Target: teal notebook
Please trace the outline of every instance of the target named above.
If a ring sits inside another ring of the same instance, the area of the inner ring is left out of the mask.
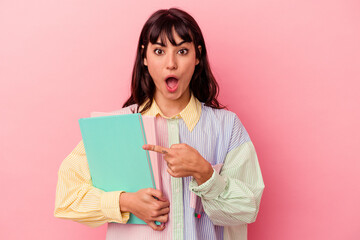
[[[147,143],[141,114],[132,114],[108,116],[85,118],[79,119],[79,123],[92,181],[94,186],[107,192],[122,190],[128,192],[135,192],[144,188],[155,188],[154,178],[152,171],[151,163],[148,151],[143,150],[142,146]],[[133,224],[146,224],[145,222],[131,213],[128,223]]]

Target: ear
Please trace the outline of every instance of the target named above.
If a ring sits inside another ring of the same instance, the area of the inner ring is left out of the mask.
[[[200,53],[201,55],[201,49],[202,49],[200,44],[198,47]],[[198,65],[200,61],[199,59],[196,59],[196,65]]]

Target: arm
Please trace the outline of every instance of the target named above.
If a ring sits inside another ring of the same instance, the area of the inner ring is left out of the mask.
[[[143,146],[144,150],[154,151],[163,154],[168,167],[167,172],[174,177],[183,177],[192,176],[193,178],[189,185],[190,191],[201,197],[204,209],[214,224],[223,226],[244,224],[254,222],[258,212],[264,185],[255,149],[239,119],[234,114],[234,119],[232,132],[226,157],[220,174],[214,171],[209,163],[201,156],[197,150],[186,144],[174,144],[169,148],[148,144]]]
[[[254,147],[250,140],[231,150],[227,155],[220,174],[211,169],[211,165],[207,162],[210,167],[210,176],[208,176],[208,171],[206,165],[201,165],[202,161],[197,151],[185,144],[179,144],[173,145],[170,149],[159,146],[151,145],[144,145],[144,149],[159,152],[165,154],[164,158],[168,165],[168,171],[171,176],[175,177],[194,176],[189,186],[190,190],[200,197],[201,197],[203,206],[206,213],[215,225],[223,226],[244,224],[254,222],[257,215],[264,186],[259,165]]]
[[[59,172],[54,215],[60,218],[70,219],[87,225],[92,227],[96,227],[108,222],[127,223],[131,212],[142,219],[152,228],[157,231],[162,231],[166,225],[157,226],[153,221],[167,222],[169,210],[169,201],[163,197],[162,192],[158,190],[149,188],[139,190],[138,192],[128,193],[122,191],[106,192],[94,187],[92,183],[83,142],[82,140],[62,163]],[[153,196],[156,196],[160,201],[156,200]]]
[[[54,213],[55,217],[69,219],[85,224],[92,227],[96,227],[107,222],[111,222],[126,223],[129,218],[129,212],[121,212],[119,205],[119,198],[122,191],[110,192],[105,192],[97,188],[93,187],[86,157],[83,141],[81,141],[72,152],[65,158],[60,167],[58,174],[58,182],[57,186],[55,208]]]
[[[214,224],[223,226],[230,225],[234,225],[251,223],[255,221],[259,210],[260,202],[264,188],[263,180],[255,149],[245,129],[236,115],[234,117],[231,137],[225,159],[220,174],[214,171],[211,177],[204,183],[200,183],[194,179],[190,182],[190,191],[201,197],[204,210]]]
[[[212,177],[207,181],[199,186],[194,179],[190,182],[190,190],[201,197],[203,206],[206,213],[215,225],[221,225],[221,226],[251,223],[255,221],[259,208],[260,202],[264,187],[263,181],[255,150],[251,141],[248,141],[228,153],[220,174],[214,171]]]

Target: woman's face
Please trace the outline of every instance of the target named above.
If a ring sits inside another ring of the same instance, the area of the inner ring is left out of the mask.
[[[189,84],[193,75],[195,67],[199,62],[196,56],[194,43],[184,42],[179,36],[173,28],[173,35],[177,46],[172,45],[168,39],[162,45],[160,36],[155,44],[149,43],[147,49],[146,56],[144,59],[144,63],[148,68],[148,70],[155,84],[156,88],[154,98],[157,103],[167,103],[175,101],[182,102],[188,102],[190,98]]]

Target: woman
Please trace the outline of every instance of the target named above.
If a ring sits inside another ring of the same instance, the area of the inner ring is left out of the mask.
[[[156,116],[156,123],[158,146],[144,145],[144,149],[158,152],[163,160],[160,167],[161,177],[161,190],[143,189],[135,193],[121,192],[104,192],[92,186],[82,140],[60,166],[55,212],[55,216],[74,220],[92,226],[96,226],[109,222],[106,239],[247,239],[247,224],[255,221],[264,187],[260,169],[254,147],[245,129],[236,114],[223,109],[217,100],[218,86],[209,66],[205,43],[199,26],[191,16],[182,10],[172,8],[155,12],[145,23],[140,36],[132,78],[131,95],[124,105],[123,109],[113,112],[120,114],[139,112],[143,115]],[[118,224],[126,223],[129,217],[129,211],[144,220],[148,225]],[[155,221],[164,223],[156,226]]]

